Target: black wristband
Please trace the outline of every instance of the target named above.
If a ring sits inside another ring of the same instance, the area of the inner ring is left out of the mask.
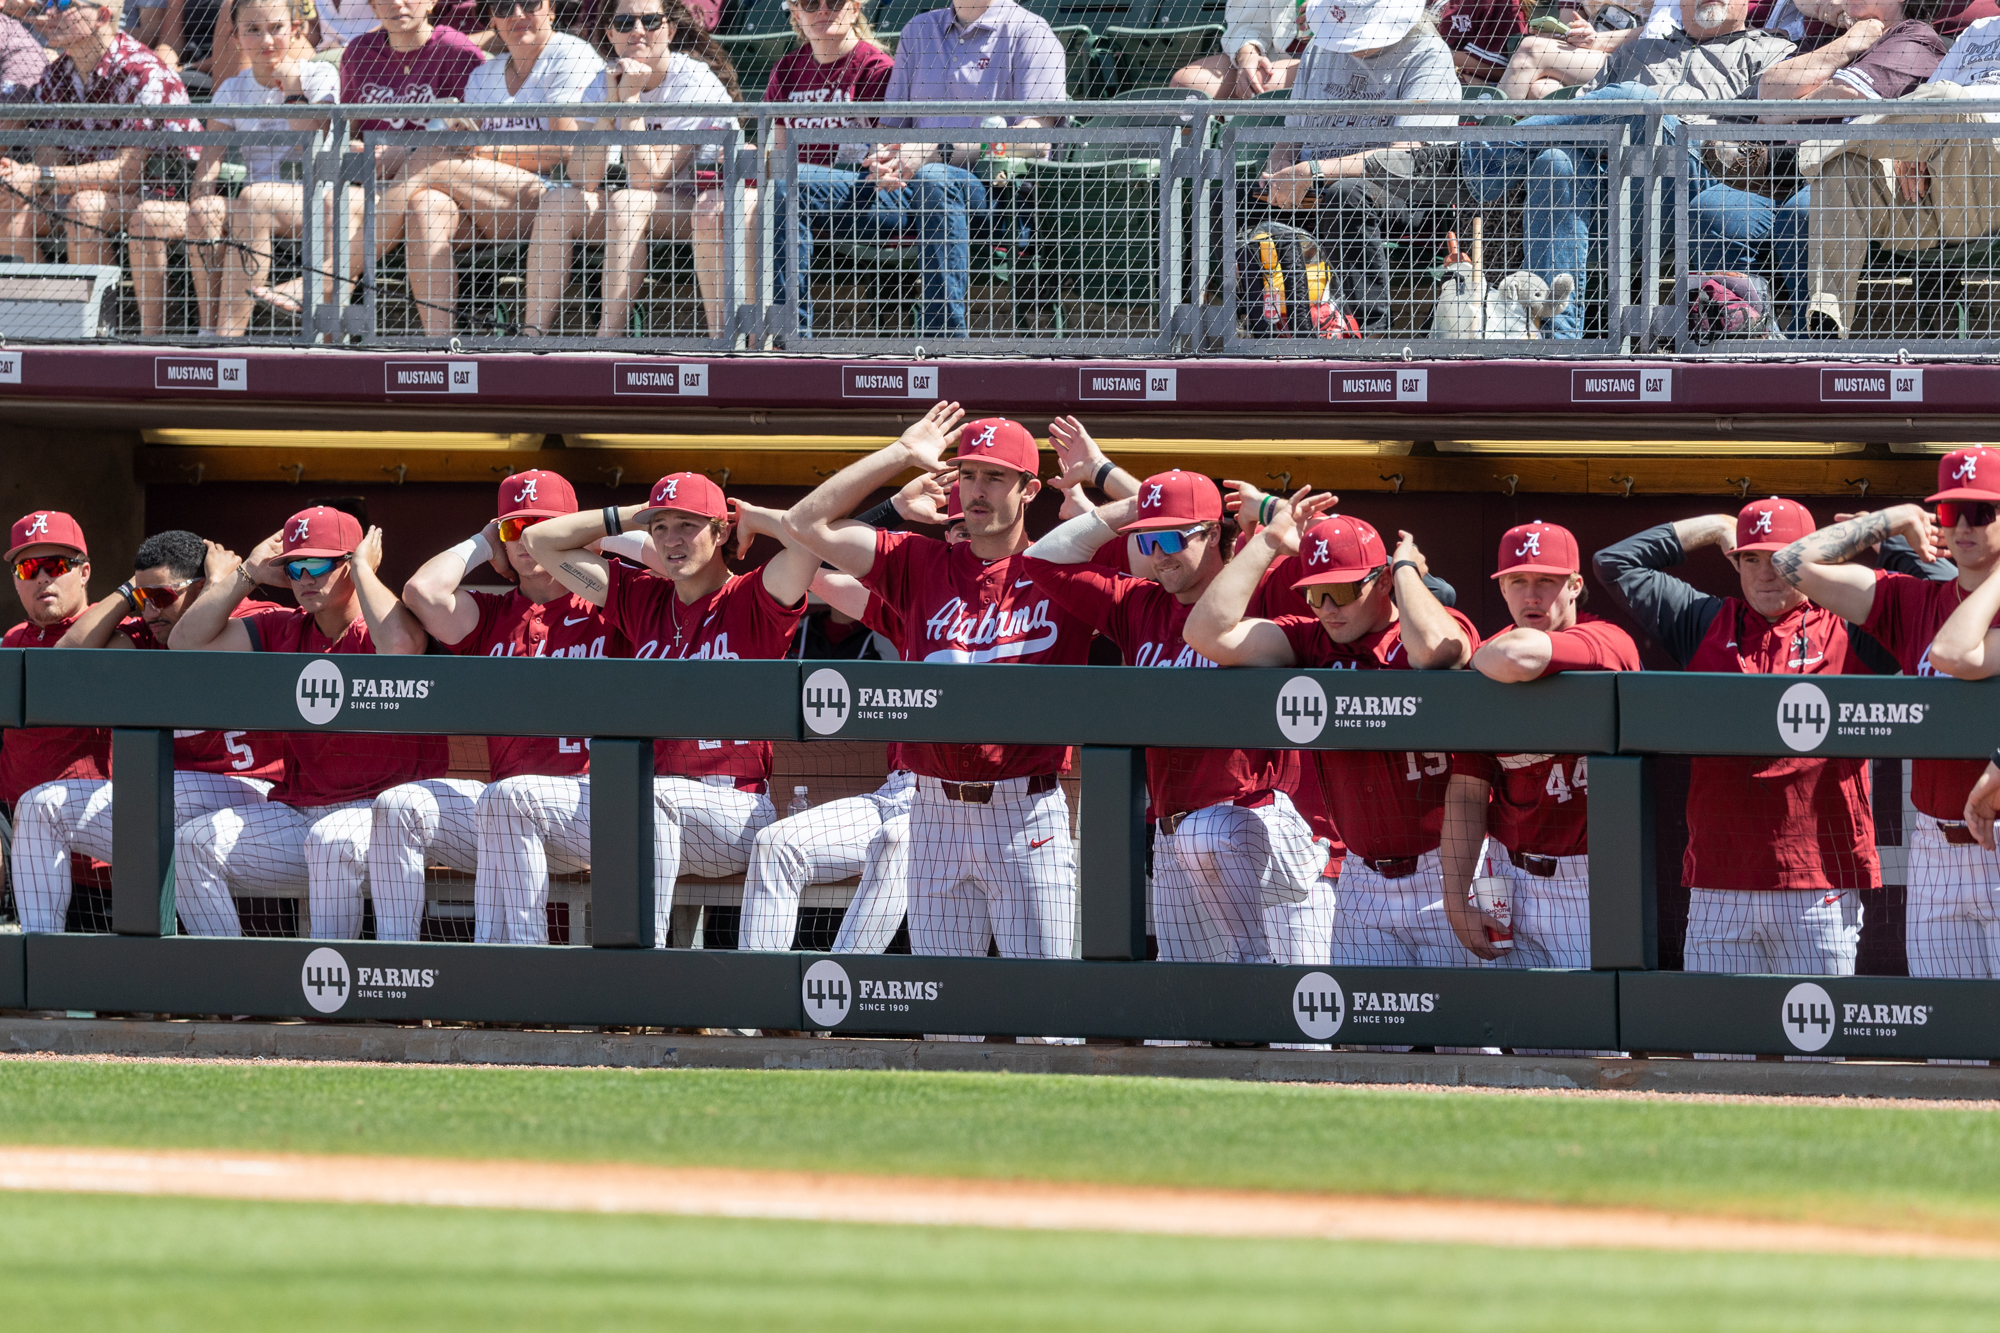
[[[1421,566],[1415,561],[1407,559],[1401,559],[1391,562],[1389,573],[1392,583],[1396,573],[1401,567],[1409,567],[1417,571],[1421,579],[1423,572]]]
[[[622,520],[617,505],[605,506],[602,512],[603,524],[607,535],[618,535],[623,532]]]
[[[125,601],[128,611],[137,615],[139,608],[133,595],[134,581],[128,579],[115,590]]]
[[[2000,747],[1996,747],[1989,758],[1990,763],[1997,767],[2000,767]]]
[[[1115,464],[1108,460],[1098,469],[1092,483],[1093,488],[1102,491],[1106,480],[1115,469]]]

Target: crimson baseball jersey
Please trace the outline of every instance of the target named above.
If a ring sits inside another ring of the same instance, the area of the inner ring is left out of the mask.
[[[902,619],[903,634],[896,644],[904,660],[999,665],[1054,664],[1085,664],[1093,630],[1050,598],[1018,555],[986,563],[973,553],[969,542],[953,547],[939,539],[903,532],[877,531],[875,561],[863,584],[880,595]],[[908,745],[904,752],[914,773],[949,781],[988,781],[1055,773],[1069,767],[1068,747],[932,743]]]
[[[282,775],[284,734],[235,730],[175,731],[174,766],[177,770],[214,772],[275,782]],[[115,629],[140,650],[166,650],[168,645],[157,638],[142,617],[133,616],[123,619]],[[259,600],[245,600],[232,611],[231,619],[239,619],[267,609],[280,609],[277,604]]]
[[[1880,883],[1866,760],[1719,756],[1693,757],[1687,812],[1689,839],[1683,866],[1683,883],[1690,887],[1733,890],[1839,890],[1877,887]],[[1736,597],[1728,597],[1686,666],[1692,671],[1793,675],[1871,674],[1853,650],[1846,623],[1830,611],[1806,602],[1773,625]]]
[[[311,732],[283,734],[284,770],[266,799],[276,803],[309,808],[370,799],[390,787],[421,779],[443,777],[448,769],[449,747],[445,737],[435,736]],[[374,655],[374,647],[364,618],[358,615],[336,639],[326,637],[313,615],[299,609],[273,606],[240,618],[256,651],[334,654]],[[383,670],[413,671],[419,657],[383,658]]]
[[[1463,753],[1453,755],[1454,770],[1487,782],[1493,791],[1487,819],[1488,834],[1510,851],[1550,857],[1587,854],[1587,760],[1580,755]],[[1574,628],[1551,633],[1552,657],[1543,677],[1569,670],[1637,671],[1642,668],[1635,642],[1625,630],[1596,616],[1580,615]]]
[[[1329,813],[1349,849],[1368,861],[1418,856],[1440,846],[1445,796],[1452,770],[1449,752],[1313,751]],[[1335,644],[1316,618],[1285,616],[1274,621],[1287,636],[1300,666],[1361,670],[1412,670],[1401,636],[1402,620],[1350,644]],[[1454,608],[1445,609],[1475,649],[1480,639],[1470,621]]]
[[[784,657],[805,607],[804,598],[794,607],[781,606],[764,587],[761,568],[729,577],[718,589],[684,606],[675,594],[673,581],[615,561],[606,561],[610,574],[603,619],[606,626],[625,637],[635,658],[673,660],[777,659]],[[745,790],[767,785],[772,765],[772,748],[768,742],[696,739],[659,739],[655,745],[655,773],[660,776],[730,775]]]
[[[861,617],[861,624],[885,637],[892,644],[900,644],[903,631],[902,617],[879,595],[871,591]],[[911,759],[907,751],[911,748],[902,742],[891,742],[886,745],[886,766],[891,771],[911,771]]]
[[[570,593],[538,605],[516,589],[505,593],[471,592],[480,612],[478,624],[463,640],[446,646],[453,654],[501,657],[551,657],[596,658],[630,656],[624,637],[607,627],[601,609]],[[589,771],[588,737],[490,736],[487,741],[492,781],[522,775],[577,776]]]
[[[109,772],[110,731],[101,728],[41,727],[8,729],[0,743],[0,799],[11,804],[36,785],[60,779],[105,779]],[[0,648],[51,648],[74,623],[74,616],[46,627],[24,620],[0,636]]]
[[[1965,593],[1955,580],[1935,580],[1878,570],[1871,611],[1862,628],[1886,648],[1908,676],[1938,676],[1930,661],[1930,648],[1939,630],[1964,599]],[[1918,759],[1911,762],[1911,802],[1917,809],[1940,820],[1962,822],[1966,800],[1986,764],[1985,760]]]
[[[1182,631],[1194,606],[1183,603],[1152,581],[1113,573],[1092,565],[1062,565],[1024,556],[1022,562],[1040,587],[1076,617],[1092,625],[1119,647],[1124,666],[1210,668],[1217,665],[1186,645]],[[1272,751],[1258,750],[1177,749],[1148,748],[1147,761],[1151,814],[1156,817],[1186,812],[1275,791],[1278,763]]]

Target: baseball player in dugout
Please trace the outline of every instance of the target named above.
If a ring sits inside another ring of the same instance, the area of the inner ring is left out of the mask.
[[[2000,673],[2000,580],[1991,577],[2000,561],[2000,451],[1975,445],[1949,453],[1940,461],[1935,519],[1915,503],[1864,514],[1805,537],[1777,555],[1779,568],[1789,582],[1879,641],[1907,675],[1983,679]],[[1923,977],[1990,978],[2000,975],[2000,858],[1978,844],[1966,811],[1984,764],[1978,760],[1920,759],[1912,761],[1910,799],[1917,813],[1908,837],[1906,948],[1910,975]],[[1847,563],[1858,552],[1891,538],[1903,538],[1926,557],[1936,551],[1956,564],[1956,578],[1934,579]]]
[[[70,777],[39,784],[22,797],[15,811],[15,887],[24,931],[62,931],[72,889],[70,856],[75,852],[109,863],[113,844],[113,788],[108,780]],[[151,536],[138,547],[132,577],[76,618],[55,647],[164,650],[173,627],[205,589],[209,544],[193,532],[173,530]],[[177,733],[174,742],[174,827],[221,809],[261,803],[282,770],[281,734],[214,730]],[[244,601],[233,612],[239,616],[273,607],[270,602]]]
[[[180,919],[191,935],[236,935],[242,932],[232,890],[256,896],[290,896],[305,887],[312,938],[346,939],[360,936],[374,798],[388,787],[445,774],[449,749],[443,737],[325,733],[286,733],[281,773],[265,802],[216,810],[190,820],[176,830],[176,890]],[[206,587],[170,631],[169,646],[174,650],[414,655],[426,650],[424,629],[376,575],[383,554],[381,529],[363,530],[354,516],[319,505],[294,514],[244,559],[211,544],[205,568]],[[242,604],[258,586],[289,587],[296,607],[268,606],[241,615]]]
[[[1589,968],[1590,948],[1587,836],[1588,761],[1581,755],[1455,753],[1441,846],[1445,915],[1462,946],[1482,959],[1523,967]],[[1577,541],[1568,529],[1537,520],[1508,530],[1499,542],[1496,580],[1513,622],[1507,630],[1485,640],[1471,658],[1472,669],[1503,683],[1530,681],[1572,670],[1639,671],[1638,647],[1623,629],[1580,610],[1586,594]],[[1474,878],[1503,881],[1510,920],[1497,920],[1473,898]]]
[[[1018,422],[997,418],[966,422],[957,403],[936,405],[895,442],[836,474],[788,511],[785,526],[812,551],[880,596],[901,621],[903,660],[991,664],[1083,664],[1092,629],[1053,601],[1020,558],[1027,547],[1026,507],[1041,488],[1035,439]],[[1064,746],[916,744],[901,749],[919,779],[911,811],[910,938],[915,954],[984,956],[991,941],[1007,957],[1074,957],[1078,949],[1076,863],[1067,802],[1058,780],[1070,757]],[[921,534],[877,530],[846,518],[866,496],[913,468],[937,473],[953,445],[967,540],[958,546]]]
[[[1221,666],[1302,666],[1368,670],[1439,670],[1464,668],[1479,645],[1478,635],[1465,615],[1443,605],[1424,582],[1425,558],[1410,534],[1402,531],[1392,559],[1374,527],[1350,516],[1329,514],[1337,497],[1300,490],[1289,501],[1275,500],[1265,524],[1214,579],[1183,627],[1187,644]],[[1438,909],[1443,887],[1439,850],[1452,757],[1446,753],[1323,751],[1312,752],[1332,818],[1346,845],[1330,962],[1348,965],[1464,966],[1473,963]],[[1261,619],[1246,613],[1268,569],[1287,554],[1303,554],[1298,582],[1313,615]]]
[[[1880,886],[1866,760],[1702,756],[1692,759],[1682,883],[1691,890],[1684,965],[1688,971],[1852,975],[1863,911],[1858,891]],[[1872,662],[1894,674],[1875,643],[1853,634],[1837,610],[1818,604],[1783,573],[1778,559],[1797,560],[1795,543],[1815,533],[1816,524],[1802,504],[1775,497],[1746,504],[1737,515],[1712,514],[1659,525],[1595,554],[1597,578],[1613,597],[1682,669],[1697,671],[1792,675],[1869,674]],[[1714,597],[1665,572],[1708,545],[1718,547],[1737,569],[1741,595]],[[1929,574],[1901,541],[1883,545],[1883,564]]]
[[[524,534],[539,522],[577,512],[571,484],[555,473],[533,470],[507,477],[498,487],[496,516],[479,533],[429,559],[404,586],[403,601],[426,631],[452,654],[500,657],[629,657],[625,640],[605,624],[602,609],[565,588],[529,552]],[[434,861],[475,876],[475,941],[482,943],[547,943],[547,873],[531,884],[505,882],[478,863],[478,829],[487,784],[465,779],[431,778],[390,788],[376,798],[368,862],[380,938],[414,938],[423,907],[425,866]],[[498,782],[526,775],[577,779],[589,771],[587,737],[487,737],[489,781]],[[506,593],[485,592],[459,586],[467,577],[490,569],[517,586]],[[385,896],[398,905],[409,935],[382,934]]]
[[[673,660],[777,659],[786,656],[819,560],[787,539],[778,513],[728,499],[714,482],[699,473],[678,472],[659,479],[645,503],[548,517],[523,531],[528,555],[580,601],[602,609],[602,625],[628,642],[633,657]],[[655,743],[655,944],[668,946],[674,887],[681,873],[715,876],[745,872],[756,835],[775,817],[769,789],[773,752],[768,742],[662,738]],[[520,775],[493,784],[484,796],[479,824],[479,871],[504,903],[527,903],[544,894],[551,864],[577,870],[588,864],[590,831],[587,776]],[[777,538],[785,547],[757,568],[734,575],[726,562],[733,540],[741,558],[758,535]],[[650,538],[649,569],[590,548],[608,539],[620,551],[636,533]]]
[[[1306,821],[1278,785],[1279,756],[1270,750],[1153,749],[1147,755],[1150,814],[1155,821],[1155,928],[1162,960],[1325,964],[1330,954],[1334,912],[1333,883],[1321,874],[1326,862]],[[1145,478],[1135,495],[1069,519],[1026,550],[1025,569],[1054,600],[1116,644],[1127,667],[1215,667],[1188,644],[1182,631],[1198,600],[1222,572],[1231,531],[1223,522],[1223,496],[1207,476],[1176,470]],[[1132,577],[1091,563],[1101,548],[1133,536],[1151,578]]]

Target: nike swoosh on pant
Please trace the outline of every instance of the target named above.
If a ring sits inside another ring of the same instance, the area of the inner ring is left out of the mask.
[[[1028,843],[1030,850],[1038,848],[1052,841],[1054,834],[1039,840]]]

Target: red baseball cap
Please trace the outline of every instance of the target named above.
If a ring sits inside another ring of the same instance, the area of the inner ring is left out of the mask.
[[[1576,538],[1567,528],[1537,520],[1508,529],[1499,542],[1497,571],[1489,577],[1497,579],[1510,572],[1568,575],[1580,572],[1580,559]]]
[[[288,557],[329,557],[353,554],[363,536],[359,522],[352,516],[326,506],[318,506],[298,512],[286,520],[283,541],[283,554]]]
[[[1176,469],[1149,477],[1140,485],[1138,518],[1121,528],[1121,532],[1183,529],[1202,522],[1220,520],[1223,511],[1221,494],[1211,479],[1201,474]]]
[[[2000,451],[1983,445],[1975,445],[1952,451],[1942,458],[1939,465],[1939,493],[1927,497],[1927,502],[1972,500],[1977,501],[2000,502]]]
[[[678,472],[661,478],[652,489],[647,506],[637,517],[637,522],[646,523],[656,511],[670,509],[713,519],[728,520],[729,514],[728,505],[721,488],[703,474],[692,472]]]
[[[575,513],[578,507],[573,489],[566,479],[555,473],[543,470],[528,470],[508,477],[499,485],[497,518],[544,518]]]
[[[1794,501],[1773,496],[1744,506],[1738,514],[1735,551],[1774,551],[1782,549],[1816,530],[1816,523],[1804,506]]]
[[[955,480],[948,488],[945,509],[945,517],[947,526],[953,522],[963,520],[964,514],[958,484]]]
[[[961,430],[956,456],[958,462],[975,461],[991,462],[1033,476],[1039,474],[1039,450],[1034,438],[1020,423],[1004,418],[986,418],[967,423]]]
[[[1325,584],[1358,581],[1387,562],[1387,555],[1381,538],[1371,524],[1351,517],[1338,515],[1321,519],[1306,531],[1302,543],[1303,565],[1306,575],[1291,585],[1296,588]]]
[[[12,525],[9,549],[4,557],[11,562],[23,548],[43,544],[68,546],[87,559],[88,551],[81,527],[71,515],[61,511],[39,510],[24,516]]]

